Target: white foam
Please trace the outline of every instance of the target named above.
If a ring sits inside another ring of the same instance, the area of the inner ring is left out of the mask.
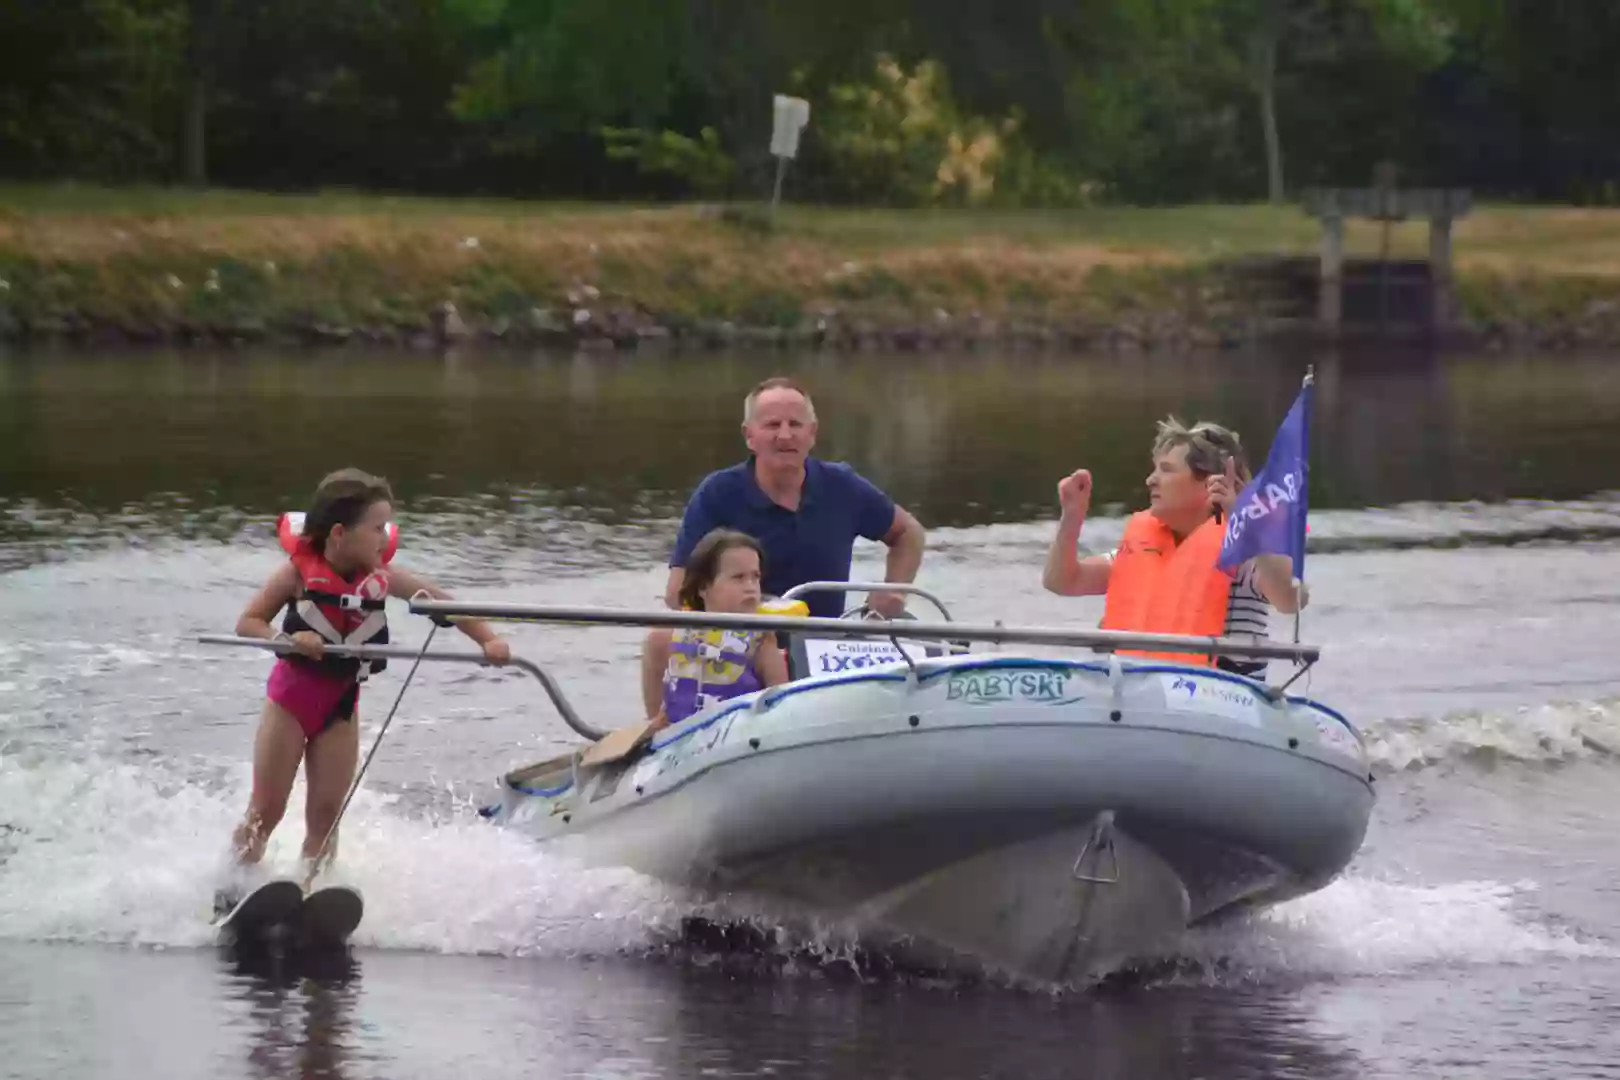
[[[1620,948],[1521,919],[1514,909],[1516,898],[1537,888],[1533,882],[1462,881],[1425,887],[1351,875],[1305,897],[1225,924],[1192,930],[1176,956],[1193,961],[1222,981],[1288,976],[1381,976],[1437,966],[1521,964],[1545,958],[1620,958]]]
[[[1512,713],[1466,712],[1440,717],[1374,724],[1364,732],[1369,756],[1376,766],[1386,770],[1399,771],[1485,754],[1526,762],[1545,762],[1620,755],[1620,701],[1557,703],[1519,709]]]
[[[438,824],[387,814],[362,814],[344,837],[344,878],[359,886],[367,898],[367,917],[354,939],[356,944],[457,953],[493,953],[505,955],[596,955],[651,946],[692,907],[680,892],[626,869],[582,867],[563,857],[541,853],[529,839],[473,818]]]
[[[0,937],[194,947],[212,942],[211,893],[219,879],[231,830],[246,803],[246,769],[223,788],[208,788],[151,764],[28,762],[11,755],[0,760]],[[345,819],[339,878],[359,886],[367,899],[367,916],[354,940],[359,945],[468,953],[592,955],[651,946],[661,930],[690,908],[672,890],[626,870],[584,869],[539,851],[523,837],[486,825],[473,815],[443,824],[412,817],[362,788]],[[293,793],[288,818],[272,837],[265,863],[283,873],[295,873],[301,833],[302,784]]]

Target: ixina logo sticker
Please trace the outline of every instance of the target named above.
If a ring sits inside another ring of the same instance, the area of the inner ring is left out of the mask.
[[[1021,702],[1059,704],[1079,700],[1067,694],[1071,673],[1057,670],[1030,670],[1026,671],[976,671],[951,673],[947,685],[947,700],[976,705]]]
[[[805,642],[807,666],[812,674],[818,675],[861,671],[890,664],[903,662],[909,656],[913,659],[921,659],[926,655],[923,650],[914,646],[904,650],[889,642],[832,641],[820,639],[810,639]]]
[[[1161,676],[1167,707],[1173,711],[1191,711],[1204,712],[1252,724],[1260,723],[1258,702],[1254,692],[1221,679],[1167,674]]]

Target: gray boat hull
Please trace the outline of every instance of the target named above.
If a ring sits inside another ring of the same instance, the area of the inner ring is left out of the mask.
[[[765,897],[899,941],[926,954],[1046,982],[1088,981],[1146,953],[1171,947],[1188,926],[1238,906],[1276,903],[1323,887],[1348,865],[1362,842],[1374,799],[1365,753],[1353,728],[1334,711],[1301,699],[1275,699],[1260,684],[1204,669],[1161,664],[1078,663],[996,653],[956,657],[802,681],[751,696],[661,734],[644,756],[584,772],[567,760],[511,773],[487,816],[588,861],[621,865],[710,894]]]

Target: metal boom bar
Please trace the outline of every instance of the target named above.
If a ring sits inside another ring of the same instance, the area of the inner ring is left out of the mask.
[[[857,620],[677,611],[669,609],[622,609],[586,606],[536,605],[454,600],[414,600],[409,603],[412,613],[445,618],[474,618],[497,621],[544,622],[647,627],[704,628],[794,632],[823,637],[886,638],[945,641],[962,640],[1083,647],[1105,652],[1131,650],[1288,660],[1315,664],[1322,650],[1316,646],[1275,642],[1246,642],[1230,638],[1039,627],[1016,627],[949,622],[937,623],[903,620]]]
[[[390,659],[413,660],[419,655],[426,661],[470,663],[492,667],[481,653],[437,651],[422,652],[417,649],[400,646],[342,646],[326,644],[323,650],[329,655],[362,659]],[[506,665],[525,671],[539,681],[554,706],[567,724],[580,735],[593,741],[603,738],[608,732],[594,727],[582,719],[563,695],[560,687],[548,672],[532,661],[513,655]],[[197,642],[205,644],[255,648],[280,654],[292,654],[296,648],[289,642],[228,635],[198,635]]]

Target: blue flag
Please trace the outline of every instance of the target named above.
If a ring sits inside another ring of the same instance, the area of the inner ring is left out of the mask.
[[[1267,554],[1291,555],[1294,579],[1303,580],[1306,523],[1311,379],[1308,375],[1301,391],[1280,426],[1271,445],[1265,465],[1239,495],[1228,518],[1218,566],[1229,570],[1256,556]]]

